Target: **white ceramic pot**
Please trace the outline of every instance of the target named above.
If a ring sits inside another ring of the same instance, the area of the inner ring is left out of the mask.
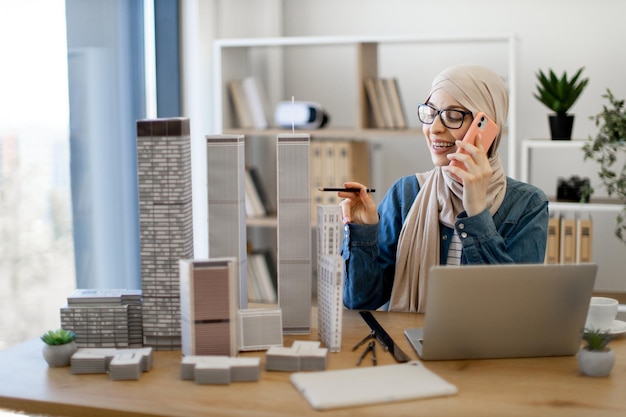
[[[43,354],[44,358],[50,367],[58,367],[69,366],[71,357],[77,350],[77,346],[74,340],[72,342],[62,345],[45,345],[43,349]]]
[[[585,375],[595,377],[605,377],[609,375],[615,363],[615,353],[613,350],[609,349],[605,351],[591,351],[583,348],[579,350],[577,357],[580,370]]]

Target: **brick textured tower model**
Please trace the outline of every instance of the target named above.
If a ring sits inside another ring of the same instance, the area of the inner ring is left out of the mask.
[[[343,259],[340,254],[340,249],[343,239],[343,226],[341,220],[341,208],[336,205],[317,205],[317,284],[318,318],[318,339],[324,343],[330,352],[339,352],[341,347],[341,339],[343,308]]]
[[[206,135],[207,153],[208,238],[208,258],[235,257],[237,261],[235,272],[238,285],[236,292],[238,309],[247,309],[248,301],[247,275],[246,230],[245,191],[245,148],[243,135]]]
[[[179,259],[193,259],[193,237],[191,163],[189,118],[168,118],[164,119],[141,120],[137,121],[137,141],[139,200],[139,217],[141,248],[141,267],[143,310],[143,325],[144,345],[162,350],[177,350],[181,348],[181,339],[179,277]]]
[[[182,335],[182,352],[184,356],[197,355],[217,355],[236,356],[238,351],[237,340],[237,286],[235,268],[237,261],[233,256],[229,258],[215,258],[203,261],[195,260],[180,260],[181,321]]]
[[[277,218],[278,250],[277,254],[278,274],[278,301],[283,314],[283,334],[309,334],[311,327],[311,277],[312,273],[311,254],[310,175],[310,136],[306,134],[278,134],[277,139],[277,187],[278,203]]]

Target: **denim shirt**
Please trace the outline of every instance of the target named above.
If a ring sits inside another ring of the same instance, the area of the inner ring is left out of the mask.
[[[548,212],[548,201],[544,192],[534,186],[507,177],[506,194],[498,211],[492,217],[488,209],[470,218],[464,211],[457,216],[455,227],[462,243],[461,264],[540,263],[544,262],[547,238]],[[415,175],[399,178],[385,195],[378,209],[380,220],[379,225],[367,225],[349,224],[344,226],[344,238],[341,251],[344,262],[344,304],[349,309],[377,309],[389,301],[395,273],[396,250],[401,229],[420,187]],[[454,230],[440,223],[440,264],[446,263],[450,243]]]

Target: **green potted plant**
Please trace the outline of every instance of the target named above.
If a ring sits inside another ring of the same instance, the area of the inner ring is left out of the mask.
[[[600,165],[598,173],[599,178],[609,197],[613,197],[622,203],[626,202],[626,164],[624,160],[626,153],[626,111],[624,107],[624,100],[617,100],[608,88],[606,92],[602,97],[608,99],[609,105],[603,105],[602,111],[596,115],[591,117],[599,129],[596,136],[583,145],[584,160],[592,160]],[[624,206],[622,212],[616,216],[616,223],[615,234],[622,242],[626,243],[626,227],[624,223],[626,206]],[[591,186],[582,192],[587,197],[595,191]]]
[[[573,126],[574,116],[568,113],[569,109],[573,106],[587,85],[589,78],[579,79],[585,67],[581,67],[572,78],[568,78],[566,70],[559,78],[551,68],[547,76],[541,69],[536,73],[537,81],[537,92],[533,93],[534,97],[556,114],[549,116],[549,121],[552,140],[570,140]]]
[[[583,336],[584,345],[577,354],[579,368],[584,375],[598,377],[604,377],[609,375],[615,363],[615,353],[608,345],[614,337],[607,331],[592,329],[584,331]]]
[[[43,351],[44,358],[50,367],[56,367],[69,366],[71,357],[77,350],[76,341],[76,336],[74,332],[60,328],[56,330],[50,330],[39,337],[45,344]]]

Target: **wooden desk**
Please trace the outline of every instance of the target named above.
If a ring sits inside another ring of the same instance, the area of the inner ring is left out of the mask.
[[[36,339],[0,353],[0,407],[35,413],[86,417],[139,416],[289,416],[415,416],[626,416],[626,338],[621,336],[611,344],[617,355],[616,364],[610,377],[598,379],[580,376],[575,357],[425,362],[427,367],[459,388],[459,394],[453,396],[320,412],[314,410],[289,381],[289,373],[263,371],[265,352],[244,353],[243,356],[259,356],[263,359],[260,382],[236,383],[224,386],[197,385],[192,381],[184,381],[179,378],[180,351],[158,351],[154,353],[154,367],[137,381],[112,381],[106,374],[72,375],[69,368],[48,368],[41,354],[42,342]],[[353,368],[361,350],[352,353],[351,348],[370,330],[355,310],[344,312],[342,349],[341,353],[329,353],[328,369]],[[423,315],[376,312],[375,316],[403,350],[413,358],[418,358],[403,334],[404,328],[420,326]],[[391,355],[378,350],[379,366],[395,363]],[[316,329],[307,337],[285,337],[286,347],[295,339],[316,339]],[[371,366],[369,356],[361,366]]]

